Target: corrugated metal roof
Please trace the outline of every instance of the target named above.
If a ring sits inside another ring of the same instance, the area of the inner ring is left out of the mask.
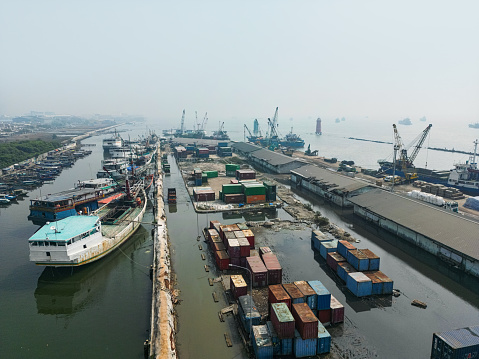
[[[451,212],[447,212],[438,208],[435,208],[425,203],[418,202],[410,198],[382,190],[374,190],[351,198],[350,201],[359,206],[364,207],[380,216],[419,233],[424,236],[441,243],[448,247],[473,258],[479,261],[479,247],[477,239],[477,233],[479,233],[479,223],[469,220]]]
[[[470,327],[443,332],[439,333],[434,333],[444,341],[454,348],[460,348],[472,346],[479,345],[479,325]]]
[[[330,170],[318,167],[314,165],[307,165],[291,171],[291,172],[299,175],[306,178],[311,178],[331,186],[330,191],[337,190],[345,192],[351,192],[355,190],[370,186],[370,184],[360,180],[346,176]]]
[[[265,149],[261,149],[252,153],[251,152],[251,156],[265,161],[274,166],[283,165],[289,163],[295,162],[299,162],[306,163],[304,160],[290,157],[283,154],[278,153]]]
[[[262,149],[262,147],[248,143],[242,142],[235,142],[230,146],[236,150],[246,153],[248,153],[256,151]]]

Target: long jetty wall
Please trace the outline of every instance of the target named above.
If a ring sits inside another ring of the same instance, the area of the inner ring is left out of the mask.
[[[163,194],[163,184],[161,164],[161,154],[158,148],[157,155],[155,182],[155,210],[154,214],[156,223],[153,236],[154,244],[154,254],[152,274],[153,285],[152,302],[150,339],[147,348],[148,358],[163,359],[177,358],[175,340],[175,320],[172,296],[170,260],[168,245],[168,234],[167,230]]]

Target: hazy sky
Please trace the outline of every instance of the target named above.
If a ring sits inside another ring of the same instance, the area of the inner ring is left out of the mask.
[[[390,121],[408,117],[418,119],[423,116],[437,121],[456,120],[471,122],[479,121],[479,1],[439,1],[435,0],[393,1],[288,1],[276,0],[236,1],[64,0],[2,0],[0,7],[0,114],[19,115],[31,110],[78,114],[141,114],[151,118],[179,120],[183,109],[192,114],[196,109],[201,118],[207,110],[210,120],[272,117],[276,106],[280,106],[282,118],[331,117],[366,117]]]

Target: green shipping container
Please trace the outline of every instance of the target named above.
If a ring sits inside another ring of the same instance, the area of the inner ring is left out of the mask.
[[[218,171],[202,171],[204,172],[202,173],[207,175],[207,178],[214,178],[218,177]]]
[[[226,164],[225,167],[226,172],[233,171],[235,172],[236,175],[236,170],[240,169],[240,165],[236,164]]]
[[[202,178],[202,183],[207,183],[208,181],[208,177],[203,171]]]
[[[246,196],[261,195],[266,195],[266,188],[264,185],[260,184],[249,184],[243,183],[242,185],[244,189],[244,193]]]
[[[240,184],[223,184],[222,186],[222,190],[223,194],[239,194],[243,193],[243,186]]]
[[[269,201],[276,201],[276,185],[271,182],[266,181],[263,183],[266,189],[266,200]]]

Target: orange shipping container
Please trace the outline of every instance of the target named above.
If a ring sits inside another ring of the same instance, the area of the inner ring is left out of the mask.
[[[247,204],[258,203],[262,203],[266,202],[266,196],[264,195],[249,195],[251,196],[246,196],[246,202]]]

